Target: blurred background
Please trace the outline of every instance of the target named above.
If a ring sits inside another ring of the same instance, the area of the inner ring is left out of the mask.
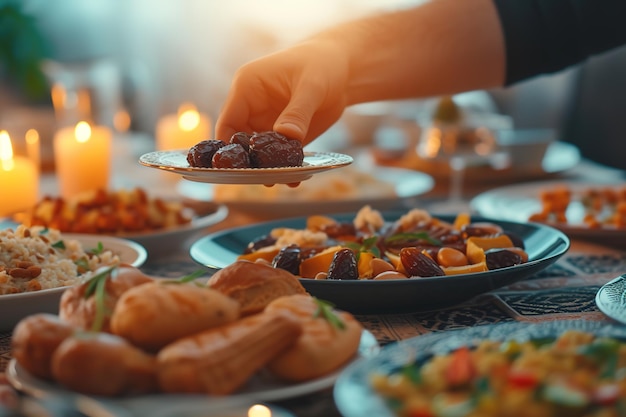
[[[403,7],[420,2],[415,0],[230,0],[226,2],[198,0],[56,0],[0,0],[0,122],[7,126],[26,123],[37,124],[43,138],[60,125],[74,123],[82,110],[100,119],[94,121],[121,130],[154,136],[159,118],[176,111],[184,103],[192,103],[214,123],[226,94],[234,71],[245,62],[283,47],[327,26],[386,8]],[[554,129],[557,140],[574,143],[586,158],[621,169],[626,168],[622,155],[625,149],[623,112],[626,82],[622,81],[626,63],[622,49],[557,74],[539,77],[512,87],[470,95],[467,102],[471,105],[475,97],[476,105],[509,117],[516,129]],[[411,117],[427,99],[385,108]],[[80,104],[86,94],[88,104]]]

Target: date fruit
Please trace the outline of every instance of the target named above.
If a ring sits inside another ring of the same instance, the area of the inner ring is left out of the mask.
[[[297,245],[293,244],[282,248],[279,252],[274,258],[272,264],[273,267],[283,269],[295,275],[299,275],[299,271],[301,260],[301,249]]]
[[[420,249],[413,247],[405,247],[400,250],[399,256],[403,266],[409,277],[424,277],[443,276],[446,274],[441,267],[432,258],[425,254]]]
[[[334,255],[329,268],[327,279],[332,280],[358,280],[359,275],[356,257],[352,250],[345,248],[337,251]]]
[[[212,168],[212,159],[217,150],[226,145],[226,143],[220,140],[211,139],[209,140],[204,140],[191,147],[187,155],[187,160],[191,167]]]
[[[260,249],[265,247],[274,245],[278,239],[270,235],[264,235],[250,242],[243,253],[248,254],[254,252]]]
[[[231,137],[229,142],[232,144],[239,144],[247,151],[245,152],[249,152],[250,143],[250,139],[252,135],[245,132],[238,132],[234,134]]]
[[[220,148],[214,153],[212,160],[212,168],[249,168],[251,167],[249,155],[242,145],[234,143],[230,143]]]
[[[253,134],[250,140],[250,150],[249,148],[251,162],[254,167],[263,168],[283,167],[294,166],[302,166],[304,155],[301,142],[295,139],[289,138],[275,131],[267,131]]]
[[[486,264],[488,269],[491,270],[503,268],[518,265],[524,262],[523,261],[522,257],[518,254],[512,251],[505,249],[499,248],[496,248],[485,251]]]

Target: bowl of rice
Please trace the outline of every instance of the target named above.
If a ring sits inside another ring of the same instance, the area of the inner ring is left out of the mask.
[[[63,234],[57,230],[38,226],[30,227],[19,225],[14,228],[0,229],[0,332],[9,332],[19,320],[31,314],[40,313],[58,313],[60,297],[67,287],[81,283],[89,279],[99,268],[123,263],[139,267],[146,261],[147,255],[145,248],[135,242],[124,239],[97,235]]]

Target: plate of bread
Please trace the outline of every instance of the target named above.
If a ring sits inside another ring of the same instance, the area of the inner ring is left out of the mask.
[[[104,408],[128,410],[131,415],[180,415],[189,407],[205,404],[205,412],[231,406],[289,398],[331,387],[341,370],[355,359],[377,353],[378,347],[375,339],[350,313],[335,309],[331,304],[311,296],[291,273],[246,261],[232,263],[206,280],[193,275],[175,280],[148,276],[136,268],[124,265],[104,271],[86,283],[67,289],[61,298],[58,315],[35,314],[22,319],[15,328],[12,339],[12,360],[7,369],[8,378],[16,389],[37,397],[58,396],[76,401],[85,399]]]

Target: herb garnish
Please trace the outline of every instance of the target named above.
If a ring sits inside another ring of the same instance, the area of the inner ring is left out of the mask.
[[[398,233],[385,238],[386,243],[402,241],[407,241],[424,240],[431,244],[436,245],[441,245],[442,243],[441,241],[432,237],[426,232],[419,232],[415,233]]]
[[[93,295],[94,297],[96,308],[95,317],[92,326],[92,331],[99,332],[102,328],[106,313],[105,299],[106,295],[105,288],[107,279],[111,277],[112,278],[117,266],[112,266],[95,275],[87,282],[87,286],[84,294],[84,298],[88,298]]]
[[[354,250],[357,254],[357,260],[360,252],[368,252],[372,253],[375,257],[381,257],[379,248],[377,247],[378,237],[376,236],[372,236],[364,239],[361,243],[349,242],[344,243],[343,245],[348,248]]]
[[[90,270],[90,267],[88,259],[84,257],[82,257],[74,261],[75,265],[76,265],[79,272],[80,273],[84,273]]]
[[[65,242],[62,240],[60,240],[50,245],[54,248],[64,250],[66,249]]]
[[[317,305],[317,309],[314,314],[314,318],[321,317],[326,320],[334,327],[341,330],[345,329],[346,325],[333,310],[334,306],[332,303],[314,298],[314,300]]]
[[[98,242],[96,248],[94,248],[88,251],[88,253],[90,253],[94,255],[99,255],[103,253],[104,251],[104,245],[101,243],[103,242]]]
[[[165,283],[170,284],[185,284],[193,281],[205,274],[205,270],[197,270],[187,275],[175,280],[171,280],[165,281]]]

